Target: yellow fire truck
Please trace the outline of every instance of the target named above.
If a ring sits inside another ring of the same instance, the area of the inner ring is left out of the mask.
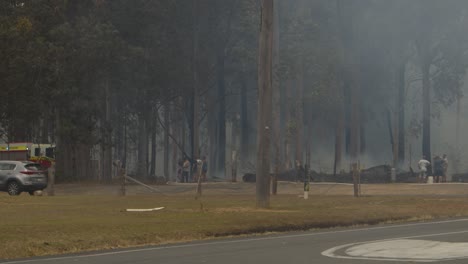
[[[54,151],[55,153],[55,146],[48,144],[40,144],[28,142],[16,142],[14,143],[8,143],[0,144],[0,160],[12,160],[23,161],[28,160],[36,162],[41,164],[45,167],[50,167],[51,163],[55,158]]]

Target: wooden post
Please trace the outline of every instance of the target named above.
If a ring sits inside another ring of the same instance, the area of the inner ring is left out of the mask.
[[[273,91],[272,92],[273,108],[272,117],[273,131],[272,129],[273,145],[273,150],[274,172],[272,178],[271,187],[271,191],[272,195],[277,195],[277,187],[278,177],[280,170],[280,165],[281,159],[280,152],[281,132],[280,134],[281,126],[280,122],[281,116],[281,104],[279,66],[279,43],[280,39],[279,32],[279,10],[278,5],[280,0],[274,0],[274,7],[273,14],[274,12],[273,25],[273,64],[272,68],[273,72],[272,87]]]
[[[126,169],[122,167],[118,169],[120,169],[121,188],[120,191],[120,195],[122,196],[126,196]]]
[[[358,196],[361,196],[361,172],[363,168],[364,168],[360,162],[359,160],[358,162]]]
[[[55,183],[55,179],[56,165],[54,160],[51,164],[51,165],[48,170],[48,187],[47,185],[48,196],[55,196],[55,189],[54,187]]]
[[[237,182],[237,152],[236,150],[232,150],[231,157],[231,181],[233,182]]]
[[[273,0],[261,0],[261,23],[259,37],[258,64],[258,99],[257,126],[257,152],[256,175],[256,203],[258,208],[269,208],[270,204],[270,154],[271,134],[272,120],[271,116],[272,110],[272,66],[273,32],[272,28],[273,20]]]
[[[202,172],[203,162],[198,160],[197,161],[197,172],[198,176],[197,185],[197,194],[196,198],[201,197],[202,193]]]
[[[352,163],[352,170],[354,195],[355,197],[359,197],[359,178],[358,163]]]
[[[305,169],[304,184],[304,199],[308,200],[308,196],[310,188],[310,180],[308,176],[308,165],[305,165]]]

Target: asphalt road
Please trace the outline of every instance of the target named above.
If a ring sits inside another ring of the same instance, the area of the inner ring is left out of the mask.
[[[445,221],[378,226],[366,228],[344,229],[290,233],[277,235],[205,241],[201,242],[154,247],[148,247],[114,251],[96,252],[84,254],[6,261],[0,262],[4,264],[17,264],[21,263],[40,264],[63,264],[67,263],[88,264],[145,264],[149,263],[166,264],[202,263],[225,264],[287,264],[336,263],[340,264],[383,263],[392,263],[443,262],[448,264],[457,263],[468,263],[468,219],[454,219]]]

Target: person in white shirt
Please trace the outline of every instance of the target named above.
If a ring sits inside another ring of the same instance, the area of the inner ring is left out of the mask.
[[[427,167],[431,163],[427,160],[426,160],[424,156],[423,156],[421,160],[418,163],[418,167],[420,171],[419,177],[419,181],[421,182],[425,182],[426,179]]]

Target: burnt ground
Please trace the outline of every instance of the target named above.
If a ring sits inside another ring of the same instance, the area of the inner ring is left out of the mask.
[[[368,183],[372,184],[379,183],[391,183],[394,181],[398,183],[418,183],[418,175],[413,171],[405,171],[399,170],[395,171],[395,179],[392,181],[392,168],[388,165],[380,165],[361,170],[358,174],[361,183]],[[333,174],[309,170],[307,174],[304,167],[300,167],[299,169],[295,168],[280,172],[277,176],[280,181],[303,181],[307,179],[314,182],[325,182],[348,183],[353,183],[353,177],[352,173],[343,171]],[[245,182],[256,182],[256,177],[255,173],[245,173],[241,179]],[[458,178],[453,178],[458,182],[463,182]]]

